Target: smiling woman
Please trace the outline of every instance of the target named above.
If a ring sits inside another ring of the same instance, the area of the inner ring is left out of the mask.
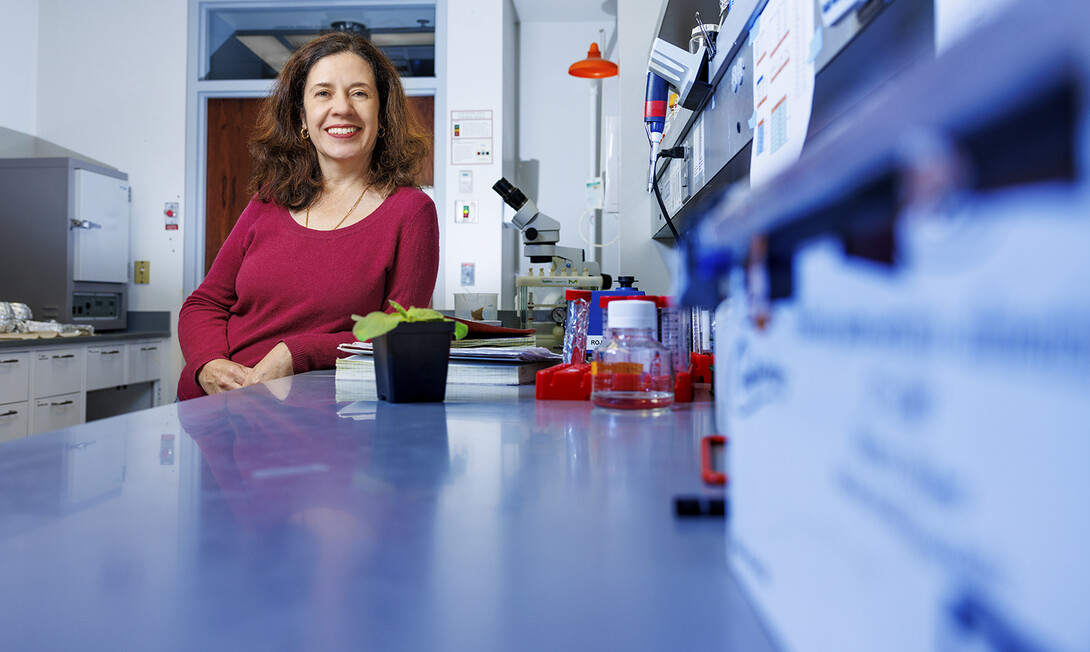
[[[203,283],[184,303],[179,317],[179,334],[186,365],[179,383],[178,398],[185,399],[261,382],[303,371],[334,367],[337,344],[352,340],[350,315],[389,309],[390,299],[408,305],[428,305],[438,271],[438,227],[434,203],[413,184],[420,166],[427,158],[429,138],[410,111],[396,69],[380,51],[358,35],[331,32],[304,45],[287,61],[261,110],[251,147],[254,163],[250,188],[256,193],[227,238]]]
[[[303,98],[302,133],[311,141],[325,179],[347,179],[343,183],[352,184],[358,179],[360,170],[369,170],[371,157],[379,129],[379,102],[373,74],[367,62],[349,51],[322,58],[312,67],[307,77]],[[366,181],[359,195],[347,213],[338,220],[339,209],[320,196],[313,206],[316,214],[315,227],[320,229],[337,220],[330,230],[358,221],[359,216],[371,212],[366,205],[354,218],[353,213],[372,185]],[[306,207],[304,226],[310,228],[311,207]],[[382,196],[373,192],[371,204]]]
[[[341,62],[354,55],[368,71],[364,73],[353,65],[347,66],[359,75],[369,77],[377,98],[376,137],[371,142],[373,149],[365,172],[371,177],[370,181],[387,193],[396,187],[411,186],[418,167],[427,155],[430,139],[410,110],[397,70],[381,51],[361,37],[339,32],[317,38],[295,52],[283,68],[261,114],[252,147],[255,164],[251,186],[266,201],[274,196],[292,211],[307,207],[324,188],[319,148],[309,141],[310,127],[306,104],[310,99],[309,86],[319,83],[332,84],[334,80],[325,77],[341,71],[328,58]]]

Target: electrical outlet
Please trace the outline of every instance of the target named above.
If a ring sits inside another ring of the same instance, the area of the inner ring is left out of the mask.
[[[475,263],[461,263],[461,280],[460,285],[464,287],[473,286],[475,283]]]
[[[134,266],[134,284],[150,284],[150,261],[135,261]]]
[[[457,200],[455,203],[455,223],[477,223],[477,201],[473,200]]]

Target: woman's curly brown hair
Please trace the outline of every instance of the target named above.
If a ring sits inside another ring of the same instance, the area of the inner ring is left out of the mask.
[[[386,195],[401,186],[415,186],[416,174],[429,153],[430,137],[411,111],[397,69],[380,50],[361,36],[342,32],[334,32],[319,36],[294,52],[278,75],[271,93],[263,102],[250,148],[254,163],[250,181],[250,190],[266,203],[273,199],[290,210],[300,210],[311,205],[321,193],[323,181],[316,151],[310,141],[301,138],[304,88],[309,71],[321,58],[344,52],[353,52],[370,65],[374,75],[380,101],[379,115],[383,133],[377,138],[369,169],[371,182]]]

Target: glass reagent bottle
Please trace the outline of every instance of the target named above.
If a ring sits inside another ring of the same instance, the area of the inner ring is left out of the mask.
[[[591,370],[592,380],[591,400],[595,405],[611,408],[634,409],[668,408],[674,402],[671,352],[656,340],[657,306],[651,301],[633,299],[610,302],[608,315],[607,338],[595,351]]]

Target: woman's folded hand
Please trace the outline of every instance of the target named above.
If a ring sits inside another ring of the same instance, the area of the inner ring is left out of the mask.
[[[198,375],[198,382],[208,395],[241,387],[245,384],[247,377],[254,370],[241,364],[225,359],[217,359],[206,363],[201,369]]]
[[[250,370],[243,382],[243,386],[257,384],[278,378],[293,375],[292,355],[285,343],[279,342],[267,355]]]

